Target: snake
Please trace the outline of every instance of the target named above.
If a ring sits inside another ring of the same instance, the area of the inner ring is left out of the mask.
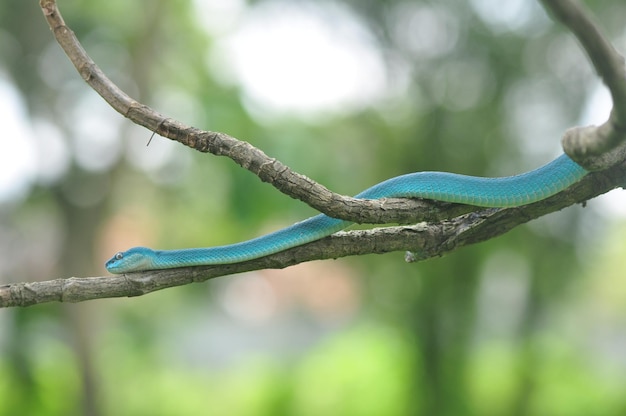
[[[491,208],[506,208],[517,207],[540,201],[558,193],[582,179],[589,172],[563,154],[550,162],[536,169],[518,175],[502,177],[480,177],[444,172],[421,171],[397,176],[379,183],[357,194],[354,198],[363,199],[402,198],[419,198]],[[116,253],[105,265],[106,269],[113,274],[196,266],[232,264],[260,258],[321,239],[348,227],[352,222],[331,217],[324,214],[319,214],[277,231],[239,243],[213,247],[170,250],[155,250],[145,247],[136,247]]]

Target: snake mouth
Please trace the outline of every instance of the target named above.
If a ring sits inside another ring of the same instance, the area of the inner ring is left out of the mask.
[[[110,273],[119,274],[130,272],[135,272],[153,269],[150,259],[154,254],[154,250],[144,247],[135,247],[123,252],[118,252],[110,259],[105,263],[105,267]]]

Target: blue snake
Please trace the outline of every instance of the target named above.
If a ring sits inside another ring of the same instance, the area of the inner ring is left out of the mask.
[[[535,170],[518,175],[498,178],[483,178],[443,172],[418,172],[395,177],[377,184],[356,195],[355,198],[366,199],[375,199],[395,197],[408,198],[420,198],[485,207],[514,207],[536,202],[551,196],[569,187],[585,176],[588,172],[564,154],[551,162]],[[320,239],[348,227],[352,222],[333,218],[323,214],[320,214],[280,230],[251,240],[229,245],[206,248],[195,248],[175,250],[154,250],[144,247],[135,247],[123,252],[119,252],[106,262],[106,267],[109,272],[118,274],[122,273],[193,266],[227,264],[237,263],[265,256]]]

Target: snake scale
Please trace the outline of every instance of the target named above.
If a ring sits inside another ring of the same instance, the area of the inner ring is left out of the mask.
[[[537,169],[519,175],[496,178],[483,178],[443,172],[419,172],[398,176],[374,185],[354,197],[362,199],[375,199],[395,197],[406,198],[420,198],[485,207],[515,207],[539,201],[555,194],[569,187],[585,176],[588,172],[564,154],[549,163]],[[231,264],[245,261],[265,256],[320,239],[348,227],[351,222],[333,218],[323,214],[315,216],[272,233],[246,241],[229,245],[205,248],[196,248],[173,250],[155,250],[144,247],[135,247],[123,252],[116,253],[105,265],[109,272],[119,274],[129,272],[206,265]]]

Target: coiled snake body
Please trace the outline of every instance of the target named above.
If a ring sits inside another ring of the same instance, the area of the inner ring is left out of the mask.
[[[443,172],[418,172],[395,177],[377,184],[354,196],[361,199],[376,199],[394,197],[421,198],[486,207],[516,207],[541,200],[560,192],[578,181],[588,172],[564,154],[551,162],[535,170],[518,175],[498,178],[483,178]],[[109,272],[118,274],[129,272],[206,265],[229,264],[241,262],[265,256],[320,239],[345,228],[353,223],[320,214],[275,232],[250,240],[234,244],[216,247],[173,250],[154,250],[144,247],[135,247],[123,252],[119,252],[106,262],[106,267]]]

